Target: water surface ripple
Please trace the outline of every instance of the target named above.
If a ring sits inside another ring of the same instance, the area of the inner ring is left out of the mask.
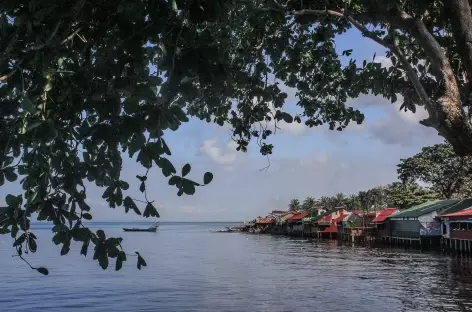
[[[60,257],[60,246],[55,246],[48,242],[52,236],[49,228],[38,226],[34,231],[38,238],[38,252],[27,257],[34,266],[46,266],[50,271],[50,276],[43,276],[30,270],[17,258],[12,258],[11,239],[8,235],[0,236],[0,311],[196,311],[298,311],[302,312],[325,311],[472,311],[472,277],[470,260],[455,258],[434,253],[423,253],[395,249],[372,249],[339,245],[336,241],[306,242],[290,238],[226,233],[210,233],[211,229],[220,228],[222,224],[163,224],[157,233],[122,233],[121,228],[130,224],[109,223],[98,225],[111,235],[122,236],[128,253],[141,252],[149,265],[141,271],[136,270],[136,260],[130,258],[119,272],[101,270],[96,262],[91,259],[92,249],[87,258],[79,255],[80,245],[73,245],[68,256]]]

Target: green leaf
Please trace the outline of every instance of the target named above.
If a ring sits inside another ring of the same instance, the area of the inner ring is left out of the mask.
[[[5,177],[9,182],[13,182],[17,180],[18,177],[16,173],[15,173],[13,168],[9,167],[7,168],[5,168],[4,173]]]
[[[44,91],[49,92],[51,89],[52,91],[53,85],[51,83],[51,82],[48,81],[44,88]]]
[[[289,114],[285,112],[281,112],[281,116],[286,123],[292,123],[293,121],[293,117]]]
[[[168,184],[171,185],[177,185],[181,180],[181,178],[177,176],[173,176],[169,179]]]
[[[128,196],[126,196],[123,202],[123,204],[125,208],[125,211],[127,214],[130,209],[131,209],[135,210],[133,209],[137,208],[137,207],[132,198]]]
[[[125,181],[120,181],[120,185],[121,189],[126,190],[130,189],[129,188],[129,184]]]
[[[176,170],[172,163],[166,158],[162,157],[155,163],[162,169],[162,171],[164,176],[168,177],[169,176],[172,174],[176,174]]]
[[[139,189],[143,194],[146,188],[145,183],[145,182],[141,182]]]
[[[147,218],[151,216],[152,217],[160,217],[159,214],[156,209],[152,204],[153,203],[148,203],[144,211],[143,216]]]
[[[149,100],[154,101],[157,99],[155,90],[152,89],[155,89],[145,85],[139,85],[135,87],[135,89],[134,94],[144,100]]]
[[[108,266],[109,262],[107,253],[106,249],[102,247],[102,248],[99,249],[99,253],[98,258],[99,264],[102,268],[104,270],[108,268]]]
[[[34,253],[37,251],[37,245],[35,239],[31,238],[28,241],[29,250]]]
[[[195,192],[195,185],[188,180],[184,180],[182,184],[182,189],[185,194],[189,195],[193,195]]]
[[[4,185],[5,180],[4,173],[3,171],[0,171],[0,186]]]
[[[213,179],[213,174],[210,172],[206,172],[204,175],[204,179],[203,177],[204,183],[205,185],[210,184]]]
[[[182,169],[182,177],[185,177],[191,170],[191,165],[187,163],[187,164],[184,165]]]
[[[41,268],[36,268],[36,270],[40,273],[44,275],[48,275],[49,273],[48,269],[47,269],[43,267],[39,267]]]
[[[144,259],[138,254],[138,255],[137,267],[140,271],[142,266],[147,266],[147,265]]]
[[[105,241],[106,240],[106,236],[103,230],[97,230],[96,235],[97,233],[98,238],[102,241]]]
[[[13,247],[18,246],[24,243],[27,237],[25,232],[21,236],[16,239],[13,245]]]
[[[162,84],[163,80],[161,77],[151,76],[150,75],[147,79],[149,85],[154,86],[160,86]]]
[[[123,261],[121,257],[119,255],[116,259],[116,261],[115,270],[118,271],[122,268]]]
[[[171,108],[172,113],[176,116],[175,117],[181,122],[188,122],[189,120],[186,114],[179,106],[175,105],[171,106]]]
[[[143,147],[140,151],[137,158],[137,161],[141,163],[144,167],[148,169],[151,168],[152,164],[152,159],[150,156],[146,147]]]
[[[15,223],[13,226],[12,224],[11,233],[11,237],[14,238],[15,238],[19,230],[19,228]]]
[[[68,241],[64,242],[63,246],[61,250],[61,256],[68,254],[70,250],[70,240],[66,240]]]
[[[20,201],[18,197],[14,196],[15,195],[8,194],[5,198],[5,200],[6,204],[10,207],[16,207],[20,205]]]
[[[35,111],[35,107],[33,103],[27,98],[24,98],[21,104],[21,108],[25,111],[30,113],[34,113]]]
[[[80,254],[86,256],[87,256],[88,247],[89,245],[89,241],[87,240],[88,241],[84,241],[83,245],[82,245]]]
[[[171,152],[169,148],[164,139],[161,138],[162,147],[165,154],[166,154],[170,156],[171,154]]]
[[[89,213],[83,213],[82,216],[85,220],[92,220],[92,215]]]

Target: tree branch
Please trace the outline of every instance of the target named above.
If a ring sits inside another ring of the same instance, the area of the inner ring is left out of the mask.
[[[444,2],[446,8],[448,13],[453,31],[453,35],[459,50],[463,64],[466,69],[469,80],[470,82],[472,79],[472,21],[471,8],[468,0],[450,0]]]
[[[374,33],[367,29],[367,27],[349,15],[345,14],[344,10],[339,11],[331,10],[318,10],[302,9],[304,10],[288,12],[289,15],[296,16],[312,15],[319,16],[330,16],[346,20],[361,32],[365,37],[369,38],[388,49],[397,56],[406,72],[407,76],[414,87],[422,103],[427,107],[431,108],[432,104],[430,99],[419,79],[415,71],[401,50],[394,44],[388,42]],[[275,8],[262,8],[261,11],[271,11],[273,10],[281,12],[286,12],[280,4]]]
[[[61,22],[61,20],[59,20],[56,24],[56,25],[53,31],[47,41],[41,44],[33,46],[22,51],[25,53],[31,51],[39,50],[50,44],[52,40],[56,35],[59,29]]]

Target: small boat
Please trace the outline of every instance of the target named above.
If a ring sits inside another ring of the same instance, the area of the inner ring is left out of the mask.
[[[157,222],[153,224],[148,228],[124,228],[122,229],[126,232],[156,232],[158,227],[159,227],[159,222]]]

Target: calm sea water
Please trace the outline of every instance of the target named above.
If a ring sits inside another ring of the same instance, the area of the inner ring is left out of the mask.
[[[12,257],[11,240],[9,236],[0,236],[0,311],[206,311],[376,311],[470,311],[472,307],[472,266],[469,261],[435,254],[383,249],[371,249],[338,245],[335,241],[307,242],[288,238],[232,233],[213,233],[209,230],[221,228],[223,224],[206,223],[194,224],[163,223],[156,233],[123,233],[121,228],[132,224],[109,223],[93,225],[105,229],[107,233],[123,237],[127,252],[140,251],[149,265],[139,272],[134,258],[129,260],[118,273],[113,270],[103,271],[93,259],[79,256],[80,245],[73,246],[69,255],[60,257],[60,247],[50,244],[51,233],[49,227],[37,226],[35,232],[39,240],[38,252],[28,258],[33,265],[48,267],[50,276],[43,276],[29,269],[26,264]]]

